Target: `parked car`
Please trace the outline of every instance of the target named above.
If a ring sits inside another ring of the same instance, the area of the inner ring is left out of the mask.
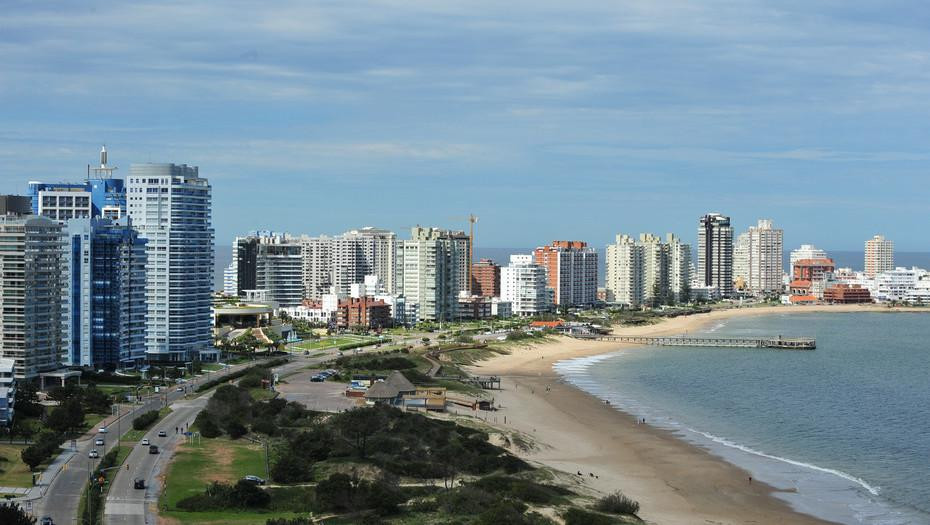
[[[150,445],[150,443],[149,439],[146,438],[141,441],[141,445],[146,446]]]
[[[89,453],[89,458],[99,458],[99,454],[97,450],[96,449],[92,449]]]
[[[99,433],[104,434],[108,433],[108,431],[106,427],[100,427],[98,430]]]
[[[267,482],[263,478],[253,475],[247,475],[243,478],[243,481],[245,481],[253,483],[259,485],[263,485]]]
[[[149,448],[149,454],[159,454],[159,450],[158,446],[154,445],[150,445]]]
[[[134,480],[134,489],[145,489],[145,479],[141,478],[138,478]]]
[[[167,435],[166,431],[164,430],[160,430],[158,433],[158,437],[166,437]]]
[[[318,374],[313,376],[310,379],[311,382],[324,382],[325,380],[326,379],[322,376]]]
[[[95,445],[98,446],[104,446],[105,444],[104,440],[99,438],[95,440]]]

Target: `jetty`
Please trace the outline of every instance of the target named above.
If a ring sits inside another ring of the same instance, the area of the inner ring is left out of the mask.
[[[816,342],[815,338],[801,337],[794,338],[772,337],[703,337],[681,336],[624,336],[604,334],[580,334],[571,336],[579,339],[594,340],[643,345],[654,346],[726,347],[733,348],[753,348],[799,350],[816,350]]]

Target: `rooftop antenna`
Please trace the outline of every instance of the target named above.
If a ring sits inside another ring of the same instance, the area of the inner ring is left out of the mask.
[[[105,145],[103,145],[100,152],[100,167],[92,168],[88,164],[88,180],[93,170],[94,178],[100,179],[107,178],[112,178],[114,170],[119,169],[114,166],[112,167],[107,164],[108,160],[108,154]]]

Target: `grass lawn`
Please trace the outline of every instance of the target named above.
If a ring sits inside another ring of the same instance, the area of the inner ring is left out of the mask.
[[[271,399],[275,397],[276,392],[268,389],[260,388],[253,388],[249,389],[249,393],[254,400],[259,401],[263,401]]]
[[[0,486],[15,487],[32,487],[32,475],[27,465],[24,464],[21,459],[21,452],[25,447],[25,445],[6,444],[0,444],[0,462]]]
[[[165,517],[176,519],[179,523],[217,524],[231,523],[236,524],[264,524],[267,519],[273,517],[294,517],[295,513],[244,511],[240,512],[234,511],[187,512],[177,510],[176,503],[187,497],[200,493],[213,481],[234,483],[246,475],[257,475],[266,478],[264,455],[261,445],[242,440],[232,440],[223,438],[209,439],[204,438],[200,443],[180,445],[167,471],[166,488],[159,501],[160,514]]]
[[[98,424],[104,419],[111,414],[86,414],[84,424],[83,430],[86,431],[97,428]]]

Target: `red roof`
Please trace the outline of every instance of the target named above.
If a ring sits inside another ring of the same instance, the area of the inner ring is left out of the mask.
[[[535,321],[530,323],[530,327],[538,327],[555,328],[563,325],[563,321]]]
[[[811,281],[809,280],[794,280],[789,284],[790,288],[810,288],[811,286]]]

